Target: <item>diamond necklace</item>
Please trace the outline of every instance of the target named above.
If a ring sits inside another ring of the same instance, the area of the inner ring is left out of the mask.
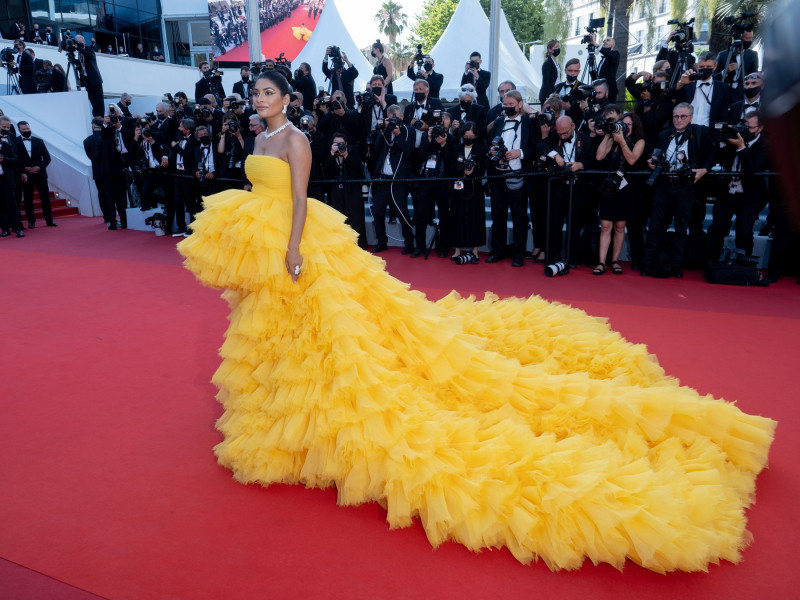
[[[264,135],[265,139],[269,139],[271,137],[277,134],[291,124],[291,123],[292,122],[287,120],[284,124],[273,131],[271,132],[264,132]]]

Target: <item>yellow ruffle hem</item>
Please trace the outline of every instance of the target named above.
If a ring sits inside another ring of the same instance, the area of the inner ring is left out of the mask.
[[[756,475],[765,467],[776,422],[744,413],[731,403],[698,394],[666,375],[644,346],[629,343],[600,320],[575,309],[536,298],[499,300],[490,294],[480,301],[453,293],[434,303],[385,272],[383,261],[362,250],[339,212],[311,198],[300,250],[306,262],[296,285],[283,266],[293,213],[289,164],[276,158],[252,156],[246,166],[254,191],[229,190],[207,198],[190,236],[178,245],[187,266],[203,284],[222,289],[231,309],[230,324],[220,352],[222,363],[213,378],[224,412],[217,424],[225,439],[214,448],[218,459],[241,483],[297,483],[323,488],[335,485],[342,506],[375,501],[385,507],[390,527],[406,527],[418,516],[433,546],[452,539],[473,550],[506,546],[521,563],[542,558],[551,569],[577,569],[585,559],[622,568],[627,558],[657,572],[704,570],[723,559],[736,562],[749,540],[744,511],[754,500]]]

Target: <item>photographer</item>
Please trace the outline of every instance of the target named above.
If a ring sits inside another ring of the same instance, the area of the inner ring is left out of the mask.
[[[197,212],[196,208],[197,190],[198,185],[194,175],[196,171],[195,154],[195,148],[197,144],[195,140],[195,132],[196,126],[194,120],[185,117],[179,124],[179,139],[171,143],[172,154],[170,162],[171,170],[174,175],[173,180],[173,192],[166,207],[166,234],[172,234],[173,219],[178,227],[172,237],[178,237],[186,235],[187,231],[185,216],[187,209],[193,214]]]
[[[127,195],[125,170],[132,162],[131,151],[135,149],[135,143],[133,139],[133,133],[123,128],[121,114],[115,104],[110,104],[109,113],[104,115],[100,140],[96,147],[96,159],[103,188],[102,196],[106,199],[107,204],[103,213],[108,220],[108,230],[117,230],[118,226],[116,215],[119,214],[119,223],[123,229],[127,229]]]
[[[172,111],[169,105],[163,102],[158,102],[155,107],[156,121],[152,126],[160,135],[165,143],[170,143],[175,140],[178,134],[178,119],[170,115]],[[181,118],[184,117],[182,113]]]
[[[298,68],[294,71],[293,78],[293,86],[296,91],[301,93],[303,97],[303,106],[305,110],[312,111],[314,97],[317,92],[317,87],[314,79],[311,73],[311,66],[304,62],[299,64]]]
[[[19,209],[19,205],[16,199],[15,193],[16,167],[17,163],[16,156],[8,137],[0,138],[0,237],[8,237],[11,231],[15,231],[17,239],[24,237],[24,230]]]
[[[378,40],[371,46],[371,56],[376,59],[376,62],[373,71],[373,75],[379,75],[383,77],[386,85],[387,94],[393,94],[393,88],[392,84],[393,78],[393,68],[390,60],[385,55],[385,49],[383,44]]]
[[[452,133],[459,136],[459,128],[461,124],[467,121],[471,121],[476,125],[479,135],[483,137],[486,125],[486,109],[477,103],[477,94],[474,87],[470,84],[465,84],[461,86],[459,93],[459,104],[450,108],[447,112],[452,116]]]
[[[49,25],[45,26],[45,31],[43,39],[43,43],[50,46],[59,46],[59,41],[57,33],[53,31],[51,26]]]
[[[486,92],[491,82],[491,73],[481,69],[482,58],[480,53],[476,51],[470,55],[469,60],[465,66],[465,71],[461,79],[460,85],[467,83],[474,85],[477,95],[477,103],[488,110],[489,106],[489,101]]]
[[[734,123],[743,122],[747,114],[753,111],[761,111],[762,95],[764,82],[762,73],[756,72],[744,77],[743,86],[743,93],[744,99],[731,105],[728,116],[728,123]]]
[[[311,152],[311,158],[310,181],[308,187],[308,196],[324,202],[325,196],[325,190],[322,184],[314,181],[324,179],[322,168],[323,163],[329,152],[330,145],[325,136],[318,134],[316,130],[316,118],[312,115],[308,115],[300,118],[299,128],[304,134],[309,141]]]
[[[669,90],[667,74],[663,71],[655,71],[652,75],[646,74],[645,79],[642,84],[636,84],[638,100],[634,111],[641,120],[645,134],[645,156],[652,156],[652,149],[656,147],[660,131],[670,123],[674,106],[674,94]]]
[[[436,250],[439,257],[446,257],[450,249],[450,196],[451,182],[438,181],[437,178],[452,176],[451,170],[455,165],[452,157],[456,140],[448,131],[441,121],[441,112],[439,117],[423,136],[418,151],[420,176],[424,181],[419,181],[417,200],[415,207],[415,231],[416,247],[410,256],[414,258],[423,255],[427,248],[427,226],[434,220],[436,206],[438,208],[439,224],[439,238]]]
[[[527,204],[522,174],[524,170],[524,162],[529,163],[535,153],[535,138],[530,119],[523,116],[524,103],[521,95],[516,89],[506,93],[503,98],[504,116],[498,117],[493,124],[492,129],[494,137],[489,153],[490,175],[511,173],[515,176],[502,179],[494,179],[490,180],[491,194],[491,217],[492,221],[490,255],[487,259],[488,264],[498,262],[511,255],[513,267],[523,267],[527,240]],[[507,242],[507,221],[509,209],[511,213],[513,245],[509,248]]]
[[[673,127],[661,132],[658,145],[648,163],[648,167],[655,171],[659,166],[668,172],[655,181],[652,208],[643,264],[640,275],[650,275],[655,267],[667,229],[674,216],[675,226],[675,249],[664,249],[670,256],[666,276],[683,277],[681,268],[686,244],[690,216],[695,200],[695,186],[714,164],[714,146],[711,132],[707,127],[693,123],[694,107],[684,102],[677,105],[673,111]]]
[[[140,210],[145,211],[158,207],[159,199],[155,192],[159,187],[164,191],[165,197],[172,192],[172,184],[167,175],[169,164],[170,149],[164,142],[146,119],[140,119],[134,133],[134,142],[138,144],[138,152],[137,161],[142,180],[140,195],[142,200]],[[168,204],[168,200],[166,197],[163,203]]]
[[[194,119],[198,126],[202,125],[207,128],[212,132],[212,137],[216,137],[221,130],[222,120],[222,113],[215,110],[211,102],[208,98],[204,97],[199,100],[195,106],[195,110]]]
[[[615,48],[616,43],[613,37],[605,37],[599,49],[602,58],[599,63],[597,68],[598,74],[597,79],[603,79],[607,82],[608,90],[607,97],[610,102],[616,101],[618,93],[617,78],[617,72],[620,60],[620,53]],[[591,45],[597,46],[597,33],[591,33]]]
[[[336,91],[330,98],[330,102],[321,102],[319,108],[325,114],[318,120],[317,129],[318,133],[326,138],[328,143],[332,143],[333,134],[339,131],[343,131],[348,134],[349,139],[358,139],[361,129],[361,116],[357,111],[348,109],[345,94],[341,91]]]
[[[579,80],[580,70],[580,59],[574,58],[568,60],[565,65],[564,70],[565,80],[556,84],[554,88],[554,93],[558,95],[562,102],[565,114],[573,119],[574,122],[579,123],[582,121],[582,111],[579,100],[575,98],[575,93],[580,87],[586,85]]]
[[[195,87],[195,101],[199,102],[202,97],[211,94],[216,97],[218,102],[226,96],[222,84],[220,75],[215,68],[212,70],[208,62],[204,61],[198,66],[201,73],[201,79],[196,82]]]
[[[33,94],[37,93],[37,88],[35,74],[34,55],[32,50],[26,48],[25,42],[21,40],[15,40],[14,44],[19,57],[18,59],[19,79],[20,89],[23,94]]]
[[[714,52],[705,52],[699,56],[696,68],[687,70],[682,76],[677,85],[677,103],[685,102],[693,105],[693,114],[692,123],[714,129],[717,122],[724,121],[728,113],[729,106],[728,91],[724,83],[712,79],[716,56]]]
[[[195,170],[194,175],[199,184],[199,193],[195,190],[195,196],[187,204],[188,211],[190,216],[190,224],[194,219],[194,215],[202,209],[201,197],[211,195],[217,192],[219,186],[216,180],[219,174],[219,156],[215,151],[212,142],[212,130],[200,124],[196,129],[195,136],[197,143],[194,148],[194,162]]]
[[[221,129],[221,133],[217,146],[217,154],[219,158],[219,174],[220,178],[243,179],[244,175],[244,138],[238,120],[233,112],[229,112],[224,119]],[[228,189],[239,185],[229,182],[221,187],[223,189]]]
[[[570,116],[563,116],[556,121],[556,126],[549,136],[538,144],[538,149],[545,159],[550,159],[549,171],[561,178],[551,183],[550,219],[547,225],[549,233],[549,252],[545,257],[545,264],[550,265],[561,260],[562,244],[562,229],[566,218],[570,227],[568,231],[569,239],[569,267],[574,269],[577,265],[579,234],[581,226],[580,219],[584,189],[581,179],[574,183],[572,211],[569,215],[569,183],[575,172],[592,168],[595,160],[596,147],[589,137],[579,132]]]
[[[459,128],[460,140],[453,152],[456,174],[463,179],[453,182],[451,189],[450,214],[450,241],[455,250],[451,259],[458,264],[477,264],[479,260],[478,248],[486,243],[486,224],[484,187],[481,179],[486,169],[487,156],[486,148],[480,141],[476,124],[466,120]]]
[[[407,70],[407,77],[413,81],[420,79],[425,79],[429,84],[429,95],[433,98],[439,99],[440,95],[440,90],[443,83],[443,75],[438,73],[434,70],[435,64],[434,60],[431,56],[422,54],[421,49],[421,44],[417,46],[417,54]]]
[[[399,215],[404,244],[403,254],[411,254],[414,250],[414,234],[411,224],[408,208],[409,184],[405,182],[395,182],[394,179],[407,179],[414,176],[414,153],[416,136],[413,129],[403,124],[401,116],[403,110],[397,105],[392,105],[387,110],[388,117],[381,125],[375,144],[376,161],[372,189],[373,203],[372,210],[377,242],[372,252],[376,254],[387,249],[388,238],[386,232],[386,209],[391,201]]]
[[[729,88],[729,99],[731,103],[743,101],[744,80],[746,76],[759,71],[759,56],[754,50],[750,49],[754,36],[752,25],[737,25],[746,28],[740,33],[732,32],[734,53],[729,61],[729,50],[722,50],[717,57],[713,75],[715,80],[725,83]],[[741,36],[738,40],[736,35]]]
[[[248,99],[250,96],[250,91],[251,83],[250,79],[251,73],[249,65],[245,65],[240,68],[240,81],[235,82],[231,91],[235,94],[238,94],[241,99]]]
[[[104,185],[102,175],[102,167],[98,152],[98,148],[101,143],[101,139],[103,128],[103,118],[99,117],[93,117],[91,125],[92,129],[92,134],[84,139],[83,143],[86,156],[91,161],[92,169],[92,176],[95,183],[98,194],[98,201],[106,224],[111,223],[111,218],[108,214],[109,206],[109,202],[106,196],[106,188]]]
[[[50,74],[50,84],[48,92],[61,92],[68,91],[68,86],[65,73],[64,72],[60,65],[54,65],[50,60],[43,60],[43,70]]]
[[[331,92],[342,91],[347,99],[347,104],[351,106],[355,106],[355,100],[353,90],[354,81],[358,76],[358,70],[350,62],[345,53],[335,46],[328,46],[322,63],[322,70],[327,79],[331,81]],[[343,66],[347,64],[347,69]]]
[[[626,223],[634,213],[640,196],[640,180],[626,175],[626,171],[636,171],[644,168],[643,154],[645,147],[644,133],[641,121],[633,112],[623,115],[620,106],[609,104],[604,111],[605,123],[600,127],[604,137],[597,149],[596,156],[600,169],[607,170],[608,175],[599,188],[600,193],[599,214],[601,222],[601,230],[599,242],[599,256],[597,265],[593,270],[593,275],[603,275],[606,271],[606,262],[611,241],[612,227],[614,232],[610,268],[613,274],[622,274],[623,270],[619,259],[625,239]],[[631,253],[636,262],[641,261],[644,254],[643,239],[635,239],[631,234]]]
[[[713,220],[708,232],[709,258],[713,261],[718,261],[723,248],[725,238],[730,231],[732,216],[736,216],[735,247],[743,252],[748,260],[752,256],[754,240],[753,228],[760,212],[765,206],[769,196],[765,178],[750,175],[769,170],[769,152],[764,135],[764,114],[758,111],[747,113],[742,126],[723,127],[719,137],[724,141],[724,147],[718,154],[718,160],[725,170],[740,173],[740,176],[725,177],[720,183],[713,210]]]
[[[437,122],[433,111],[445,111],[440,100],[429,97],[429,83],[425,80],[417,80],[413,86],[414,100],[405,107],[403,115],[403,123],[417,131],[415,147],[419,147],[424,133]]]
[[[104,116],[105,110],[104,106],[103,81],[98,68],[94,48],[86,46],[85,38],[81,35],[76,35],[74,40],[65,36],[63,44],[68,54],[69,59],[80,75],[82,85],[87,92],[92,109],[93,116]],[[77,65],[74,60],[77,51]]]
[[[556,59],[560,52],[560,41],[552,39],[547,43],[546,50],[546,55],[541,67],[542,75],[542,82],[539,93],[539,101],[542,105],[545,100],[555,91],[555,87],[561,80],[561,69]]]
[[[343,132],[336,132],[333,137],[331,146],[322,166],[324,178],[336,180],[336,183],[328,184],[328,199],[331,206],[346,216],[346,223],[352,227],[358,234],[358,245],[363,249],[367,249],[367,238],[365,220],[365,206],[360,183],[347,183],[351,180],[364,179],[364,165],[360,158],[358,146],[350,143],[347,134]]]

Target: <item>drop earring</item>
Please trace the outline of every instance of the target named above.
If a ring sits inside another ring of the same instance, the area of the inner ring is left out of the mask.
[[[283,114],[286,114],[287,112],[287,107],[288,106],[284,105],[282,110]]]

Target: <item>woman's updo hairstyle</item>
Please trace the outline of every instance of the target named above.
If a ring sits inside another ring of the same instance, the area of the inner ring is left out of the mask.
[[[377,50],[381,52],[381,54],[385,54],[385,48],[383,44],[381,43],[380,39],[377,39],[375,43],[372,46],[372,48]]]
[[[292,87],[283,75],[273,70],[265,70],[258,76],[257,81],[263,79],[268,80],[274,84],[280,92],[282,96],[290,95],[293,91]]]

